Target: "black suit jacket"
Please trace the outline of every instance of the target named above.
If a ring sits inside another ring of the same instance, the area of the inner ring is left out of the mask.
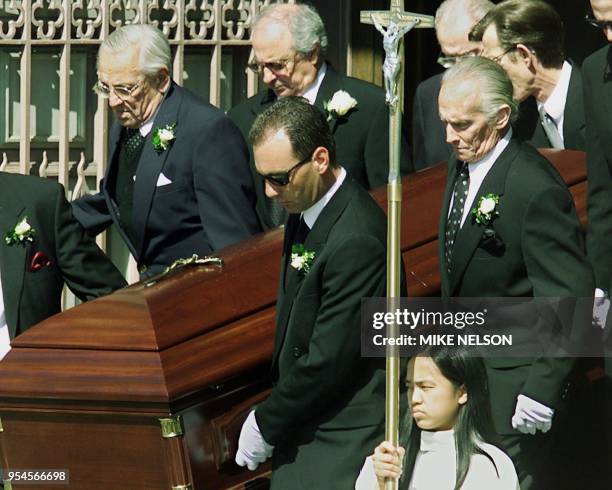
[[[484,227],[478,224],[468,215],[464,224],[457,234],[453,250],[451,275],[447,273],[443,239],[438,240],[442,282],[442,296],[450,297],[592,297],[593,277],[583,249],[583,236],[571,195],[557,170],[531,146],[512,139],[486,176],[472,204],[472,210],[481,196],[491,193],[499,196],[498,215],[491,224],[499,241],[494,244],[483,237]],[[557,407],[566,377],[574,365],[570,359],[547,357],[545,345],[541,357],[534,359],[485,358],[490,384],[493,417],[498,433],[512,433],[511,422],[517,395],[521,393],[550,407]],[[514,344],[541,345],[538,326],[544,319],[527,315],[516,315]],[[439,237],[445,237],[447,215],[457,170],[457,160],[451,157],[439,228]]]
[[[588,223],[587,234],[587,248],[589,257],[595,272],[597,287],[610,292],[612,277],[612,120],[612,46],[606,46],[588,57],[583,64],[585,106],[587,118]]]
[[[448,160],[452,153],[452,147],[446,141],[445,129],[440,119],[438,100],[443,72],[427,79],[420,83],[417,87],[415,94],[413,109],[413,160],[416,171]]]
[[[308,453],[310,443],[322,448],[318,456],[310,459],[309,468],[297,466],[293,471],[305,473],[301,488],[332,488],[353,488],[364,459],[381,439],[383,432],[385,387],[383,359],[360,357],[360,304],[363,297],[384,296],[386,260],[386,220],[384,214],[366,191],[348,177],[321,213],[303,244],[316,254],[310,271],[306,274],[292,270],[287,271],[287,283],[283,279],[290,264],[291,246],[299,215],[290,215],[286,228],[279,295],[277,303],[277,324],[272,369],[274,385],[271,396],[256,408],[256,419],[266,441],[276,446],[274,456],[276,468],[294,452]],[[360,429],[369,428],[370,439],[363,440]]]
[[[325,102],[330,100],[335,92],[339,90],[347,91],[357,102],[357,106],[341,119],[330,121],[336,144],[337,162],[345,168],[351,177],[368,190],[387,184],[388,178],[389,138],[389,112],[384,100],[384,92],[381,88],[367,82],[339,74],[327,63],[327,71],[318,92],[315,104],[321,111]],[[269,89],[255,95],[230,110],[227,115],[237,124],[247,141],[250,129],[256,117],[275,101],[277,96]],[[265,200],[264,180],[256,173],[251,153],[251,167],[254,177],[257,195],[257,211],[263,227],[269,229],[271,225]],[[407,134],[405,130],[402,135],[401,158],[401,174],[405,175],[413,171],[410,155]]]
[[[586,129],[583,93],[583,78],[580,68],[573,63],[564,112],[563,131],[564,145],[566,149],[586,151]],[[551,144],[542,126],[539,115],[536,100],[531,97],[521,103],[519,118],[514,127],[517,139],[531,143],[535,148],[550,148]]]
[[[57,183],[36,177],[11,174],[0,172],[0,231],[2,235],[0,246],[0,271],[6,319],[11,338],[61,310],[61,294],[64,283],[83,301],[107,294],[126,285],[122,276],[74,218],[70,205],[66,200],[63,187]],[[34,231],[34,241],[30,243],[7,245],[3,237],[25,217]],[[51,264],[34,272],[31,267],[32,260],[37,252],[44,253]]]
[[[133,242],[120,226],[117,206],[113,192],[123,128],[115,122],[110,131],[109,144],[109,165],[99,194],[85,196],[73,203],[76,217],[94,235],[115,222],[131,252],[137,260],[141,273],[152,274],[161,271],[177,259],[195,254],[204,255],[242,240],[260,231],[255,211],[255,199],[252,180],[248,167],[248,149],[238,129],[221,111],[173,83],[155,118],[153,129],[146,138],[135,178],[132,214],[132,228],[135,238]],[[151,141],[155,128],[161,128],[176,123],[174,131],[176,138],[167,150],[160,152],[155,150]],[[160,185],[162,176],[172,183]]]

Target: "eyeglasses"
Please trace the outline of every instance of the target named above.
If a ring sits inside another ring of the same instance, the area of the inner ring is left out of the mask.
[[[586,22],[595,27],[599,29],[606,30],[612,30],[612,21],[608,20],[598,20],[588,14],[586,14],[584,19]]]
[[[284,71],[288,71],[288,68],[291,63],[295,62],[297,55],[293,55],[293,59],[283,59],[276,61],[265,62],[263,63],[255,61],[250,62],[246,67],[255,73],[261,75],[265,68],[276,74]]]
[[[130,86],[119,86],[115,87],[104,83],[98,80],[94,86],[93,91],[97,94],[105,98],[109,98],[112,91],[120,100],[125,100],[133,96],[134,92],[141,86],[142,80]]]
[[[312,160],[312,156],[313,150],[307,157],[301,160],[288,170],[284,172],[276,172],[268,174],[260,174],[264,179],[274,185],[279,186],[285,186],[289,184],[293,173],[297,168]]]
[[[447,69],[455,65],[456,63],[465,58],[476,56],[478,54],[475,52],[470,52],[458,55],[452,56],[444,56],[441,51],[437,59],[437,63],[443,67],[443,68]]]
[[[494,57],[486,57],[495,63],[499,64],[505,55],[517,49],[517,47],[516,46],[512,46],[499,55],[498,55]]]

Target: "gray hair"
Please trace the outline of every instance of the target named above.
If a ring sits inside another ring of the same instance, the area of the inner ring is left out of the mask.
[[[171,51],[169,43],[167,39],[161,31],[152,25],[142,24],[131,24],[122,27],[111,33],[108,37],[101,45],[98,54],[98,62],[99,64],[100,53],[105,52],[114,54],[118,54],[137,47],[140,48],[139,68],[146,77],[154,77],[164,67],[169,73],[171,70]]]
[[[442,80],[442,85],[464,82],[470,82],[470,86],[480,95],[480,112],[486,115],[490,123],[495,123],[499,108],[503,105],[507,105],[511,108],[510,123],[514,122],[518,116],[518,105],[513,96],[513,85],[504,69],[496,62],[480,56],[476,56],[463,59],[445,71]]]
[[[253,33],[259,26],[269,22],[277,23],[286,27],[292,36],[293,48],[296,52],[303,55],[307,55],[313,52],[318,46],[322,55],[326,51],[328,44],[328,39],[322,19],[314,7],[303,4],[273,4],[263,8],[255,21],[252,30]]]
[[[490,0],[445,0],[438,8],[435,15],[435,27],[436,31],[442,25],[446,26],[460,18],[465,18],[466,14],[472,21],[472,25],[477,23],[481,19],[495,6]]]

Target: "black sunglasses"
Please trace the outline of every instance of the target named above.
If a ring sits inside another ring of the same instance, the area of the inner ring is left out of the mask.
[[[586,14],[584,19],[586,22],[595,27],[604,30],[611,29],[612,31],[612,21],[608,20],[598,20],[588,14]]]
[[[298,162],[288,170],[284,172],[276,172],[268,174],[260,174],[262,178],[274,185],[279,186],[284,186],[288,185],[291,179],[291,175],[297,168],[306,163],[312,160],[312,155],[313,152],[310,152],[308,156]]]

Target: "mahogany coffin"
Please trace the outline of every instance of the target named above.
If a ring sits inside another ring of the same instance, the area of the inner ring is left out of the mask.
[[[160,278],[133,286],[51,317],[13,340],[13,349],[0,364],[0,467],[5,470],[69,470],[69,489],[194,489],[265,488],[270,470],[267,464],[253,473],[237,467],[233,462],[239,429],[251,406],[268,395],[267,371],[273,348],[276,289],[282,244],[282,230],[273,230],[218,253],[225,265],[187,267]],[[410,295],[436,295],[439,291],[436,233],[447,166],[441,165],[404,178],[401,241]],[[546,151],[570,186],[583,222],[586,214],[586,177],[584,153],[571,151]],[[11,488],[63,488],[52,484],[19,484],[14,481]],[[383,188],[374,193],[381,206],[387,207]]]

